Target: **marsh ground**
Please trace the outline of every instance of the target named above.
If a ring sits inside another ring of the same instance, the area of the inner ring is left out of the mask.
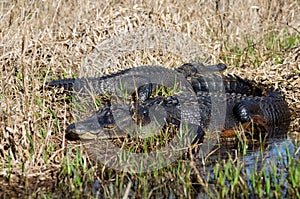
[[[211,63],[223,62],[229,66],[227,71],[274,87],[285,94],[292,113],[292,120],[290,134],[294,141],[299,141],[300,95],[300,5],[298,0],[276,1],[269,0],[233,1],[229,0],[205,1],[179,1],[175,0],[157,1],[84,1],[80,0],[74,1],[0,1],[0,61],[1,65],[0,80],[0,167],[1,195],[6,197],[26,195],[31,196],[55,196],[65,192],[77,197],[90,192],[86,188],[88,183],[92,183],[98,178],[103,184],[101,189],[104,196],[118,197],[128,194],[127,187],[131,187],[129,174],[119,175],[111,171],[97,172],[96,166],[89,159],[80,143],[66,140],[64,130],[72,120],[69,106],[61,95],[43,90],[45,82],[55,79],[85,75],[86,70],[82,68],[85,58],[107,42],[112,45],[100,56],[107,58],[114,54],[119,56],[109,62],[103,62],[105,66],[94,65],[98,74],[108,73],[129,67],[150,64],[163,65],[167,67],[175,67],[188,61],[189,49],[184,49],[177,55],[169,41],[163,40],[159,48],[131,50],[127,48],[131,43],[138,44],[134,37],[129,37],[123,43],[117,40],[122,35],[131,35],[135,32],[154,28],[167,30],[192,39],[198,46],[198,55],[207,58],[206,62]],[[170,170],[166,178],[158,178],[158,173],[150,174],[150,178],[142,175],[134,176],[136,180],[144,178],[136,188],[136,197],[149,196],[153,193],[172,193],[184,197],[191,197],[192,186],[195,182],[201,184],[199,177],[195,180],[189,175],[191,170],[196,174],[198,169],[182,166],[185,175],[179,180],[173,176],[178,176],[175,170]],[[177,192],[175,187],[184,187]]]

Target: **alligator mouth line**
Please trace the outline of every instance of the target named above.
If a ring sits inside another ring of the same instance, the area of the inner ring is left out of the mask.
[[[78,125],[75,123],[74,123],[68,126],[66,130],[66,136],[68,139],[75,140],[81,139],[84,140],[91,140],[96,139],[100,140],[111,139],[117,139],[127,137],[124,135],[118,135],[115,129],[116,127],[112,125],[107,125],[101,129],[96,130],[92,129],[89,129],[88,123],[87,125],[81,125],[85,123],[81,121],[80,126],[81,124],[80,128],[75,127]]]

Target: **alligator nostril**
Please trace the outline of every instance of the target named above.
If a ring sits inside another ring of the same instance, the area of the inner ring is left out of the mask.
[[[75,123],[73,123],[69,125],[66,129],[66,133],[71,133],[76,131],[76,128]]]
[[[177,98],[172,96],[168,96],[167,98],[166,96],[165,103],[167,105],[178,105],[179,103]]]

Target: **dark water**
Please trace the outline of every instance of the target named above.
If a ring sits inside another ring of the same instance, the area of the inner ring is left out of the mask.
[[[237,151],[237,147],[223,147],[219,150],[207,160],[208,164],[205,165],[205,172],[206,180],[212,183],[216,183],[216,177],[214,171],[214,167],[216,163],[220,163],[228,160],[238,158],[239,163],[243,164],[242,169],[243,174],[244,174],[243,178],[247,184],[250,192],[249,198],[255,198],[255,188],[253,185],[253,174],[258,174],[256,173],[263,172],[265,177],[271,180],[271,184],[280,184],[280,191],[282,196],[287,195],[287,190],[290,185],[287,180],[288,176],[288,170],[289,162],[293,161],[297,159],[299,161],[300,158],[299,143],[297,147],[291,138],[287,135],[284,135],[280,137],[275,137],[267,138],[262,142],[258,144],[254,145],[249,145],[243,155],[243,149]],[[208,198],[204,193],[198,193],[197,197],[204,198]]]
[[[267,143],[266,149],[264,152],[256,151],[249,152],[243,159],[245,165],[245,169],[247,178],[247,182],[250,189],[254,189],[251,182],[251,173],[255,173],[259,172],[263,170],[266,174],[267,178],[269,178],[273,184],[283,182],[284,187],[281,187],[282,196],[286,194],[288,186],[288,182],[286,180],[288,176],[287,169],[289,163],[289,158],[299,158],[299,154],[295,154],[296,149],[290,138],[270,138]]]

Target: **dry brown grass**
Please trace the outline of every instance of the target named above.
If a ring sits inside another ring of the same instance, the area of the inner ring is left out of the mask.
[[[297,37],[300,30],[300,6],[298,0],[257,0],[191,1],[168,0],[164,1],[101,1],[85,0],[69,1],[65,0],[49,1],[15,1],[5,0],[0,2],[0,103],[0,177],[1,185],[0,192],[7,193],[12,189],[17,193],[25,193],[24,185],[29,182],[23,179],[30,179],[31,189],[26,192],[37,192],[36,186],[42,189],[54,187],[60,179],[57,174],[60,171],[66,148],[74,148],[75,144],[64,139],[64,130],[71,120],[69,113],[69,106],[63,100],[57,99],[55,93],[45,91],[41,88],[46,81],[63,77],[72,77],[80,71],[81,64],[89,53],[96,47],[106,40],[125,32],[137,30],[143,28],[161,28],[178,32],[191,37],[201,46],[204,54],[210,55],[209,62],[216,63],[225,60],[230,72],[265,83],[272,84],[287,95],[287,99],[293,112],[292,132],[299,132],[300,114],[299,96],[300,82],[300,57],[299,36],[297,42],[297,46],[288,47],[283,44],[284,40]],[[130,52],[118,58],[116,65],[98,66],[105,73],[115,71],[123,68],[145,64],[160,64],[170,67],[178,66],[185,60],[162,50],[145,52]],[[243,50],[239,53],[233,50],[236,46]],[[273,43],[269,44],[271,34],[274,34]],[[249,55],[249,47],[254,51]],[[249,46],[249,40],[254,42]]]

